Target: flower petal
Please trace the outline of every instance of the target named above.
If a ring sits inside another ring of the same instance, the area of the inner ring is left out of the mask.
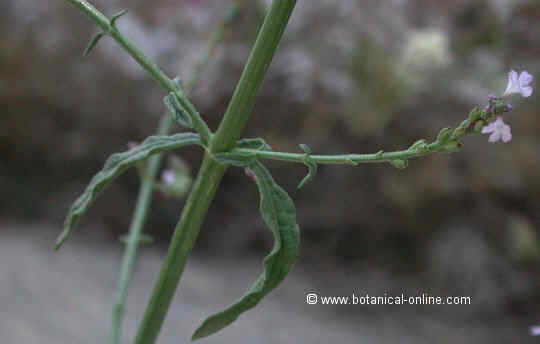
[[[519,77],[517,72],[513,70],[511,70],[508,75],[508,82],[507,87],[503,95],[507,95],[520,92]]]
[[[490,136],[488,140],[489,142],[494,143],[500,140],[501,138],[501,133],[498,131],[493,131],[493,132]]]
[[[506,143],[512,140],[512,136],[510,126],[506,126],[501,130],[500,134],[501,132],[502,141]]]
[[[523,97],[527,97],[531,96],[533,92],[533,88],[529,86],[526,86],[521,88],[521,94]]]
[[[521,87],[524,87],[529,85],[533,80],[533,76],[526,71],[524,71],[520,74],[519,79],[519,83]]]
[[[493,122],[483,127],[482,132],[482,134],[485,134],[493,132],[495,129],[495,122]]]

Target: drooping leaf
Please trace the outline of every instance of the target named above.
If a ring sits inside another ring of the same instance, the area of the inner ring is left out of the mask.
[[[182,107],[175,93],[173,91],[163,98],[164,103],[170,114],[174,119],[177,123],[184,127],[191,129],[194,127],[193,122],[191,118]]]
[[[56,249],[60,248],[80,219],[93,203],[101,192],[116,178],[126,170],[154,154],[177,149],[189,145],[201,145],[201,141],[198,135],[191,133],[183,133],[170,136],[156,136],[150,137],[140,144],[126,152],[113,154],[107,161],[101,171],[95,175],[81,196],[74,202],[69,211],[64,224],[64,229],[56,243]]]
[[[276,184],[268,170],[260,162],[256,161],[249,166],[255,175],[261,198],[260,209],[264,221],[271,230],[275,240],[273,249],[264,260],[264,271],[243,297],[235,303],[224,310],[206,319],[193,335],[193,341],[213,334],[234,322],[240,315],[256,306],[262,298],[279,285],[288,273],[297,259],[299,244],[299,230],[296,220],[296,211],[293,201],[281,187]]]

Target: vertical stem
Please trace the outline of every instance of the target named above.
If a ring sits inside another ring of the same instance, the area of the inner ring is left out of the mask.
[[[155,343],[158,336],[182,274],[189,254],[193,247],[209,207],[226,169],[210,158],[208,153],[204,159],[194,186],[183,210],[181,219],[176,228],[169,249],[140,327],[135,342],[137,344],[148,344]]]
[[[274,0],[270,9],[261,28],[257,39],[241,76],[241,78],[219,128],[213,141],[211,147],[212,152],[218,152],[228,150],[233,146],[240,136],[248,120],[256,98],[256,95],[273,58],[293,10],[296,4],[296,0]]]
[[[135,210],[130,227],[129,234],[122,262],[119,280],[112,312],[112,325],[109,339],[111,344],[116,344],[120,343],[123,316],[125,311],[125,303],[127,296],[127,290],[131,279],[140,240],[147,216],[152,200],[152,195],[158,170],[163,156],[159,154],[150,158],[147,162],[139,192]],[[172,118],[169,114],[165,114],[161,120],[157,132],[158,135],[166,135],[170,130],[174,122]]]
[[[188,256],[194,245],[207,212],[216,192],[226,168],[213,160],[210,154],[231,148],[235,144],[247,122],[258,90],[283,34],[297,0],[274,0],[265,20],[229,106],[218,131],[211,142],[210,151],[206,153],[196,181],[185,206],[180,220],[176,228],[167,254],[135,341],[136,344],[152,344],[156,341],[173,298],[184,269]]]
[[[143,229],[145,225],[147,216],[152,200],[152,196],[156,178],[162,159],[162,155],[158,154],[148,160],[146,167],[144,179],[142,179],[133,219],[130,227],[128,239],[122,262],[119,280],[112,312],[112,324],[109,341],[110,344],[119,344],[121,340],[122,330],[122,324],[125,311],[125,306],[127,295],[129,285],[131,281],[139,244]],[[201,74],[205,66],[207,66],[217,47],[222,40],[227,26],[234,20],[238,11],[238,3],[234,2],[228,10],[224,18],[212,34],[207,47],[200,60],[195,67],[190,78],[184,87],[186,94],[190,94],[200,80]],[[170,131],[174,123],[172,116],[167,113],[162,116],[156,135],[167,135]]]

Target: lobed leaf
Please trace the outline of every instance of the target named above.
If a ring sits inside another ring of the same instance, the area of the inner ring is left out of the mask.
[[[276,184],[268,170],[259,162],[255,160],[249,167],[254,173],[261,197],[260,210],[264,221],[271,230],[274,237],[274,247],[270,253],[264,260],[264,271],[241,299],[224,310],[206,319],[193,335],[192,339],[196,340],[213,334],[231,324],[243,313],[255,307],[261,299],[281,283],[293,266],[298,256],[299,240],[299,230],[296,220],[296,212],[294,204],[291,198],[280,186]]]
[[[93,203],[101,192],[116,178],[129,168],[146,159],[152,155],[167,151],[174,150],[189,145],[201,145],[201,140],[197,134],[189,133],[183,133],[170,136],[153,136],[148,138],[142,143],[126,152],[113,154],[106,162],[102,170],[94,176],[82,195],[74,202],[69,211],[64,224],[64,229],[56,243],[56,249],[59,249],[66,240],[80,219]]]

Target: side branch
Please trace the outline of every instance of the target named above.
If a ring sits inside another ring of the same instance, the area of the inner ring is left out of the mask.
[[[161,69],[118,30],[114,22],[109,19],[86,0],[65,0],[78,8],[82,11],[103,30],[103,33],[110,36],[146,71],[150,74],[155,81],[164,89],[169,92],[174,92],[177,96],[184,110],[192,119],[196,130],[205,144],[210,141],[212,134],[209,128],[196,109],[176,82],[167,76]]]
[[[406,160],[426,156],[435,153],[448,153],[457,151],[459,148],[453,150],[437,148],[424,150],[420,150],[412,148],[404,150],[391,152],[381,152],[369,154],[351,154],[329,155],[310,155],[310,159],[317,164],[338,165],[357,165],[363,163],[383,163],[398,160]],[[235,149],[230,153],[251,154],[260,159],[284,161],[305,164],[305,153],[295,153],[281,152],[265,151],[250,149]]]

